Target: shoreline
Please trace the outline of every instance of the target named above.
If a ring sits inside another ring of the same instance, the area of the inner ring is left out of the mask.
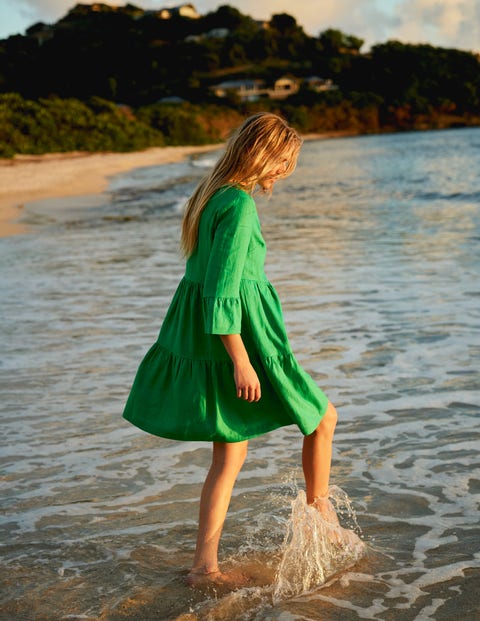
[[[122,153],[91,153],[77,152],[36,155],[17,155],[11,160],[0,160],[0,237],[28,233],[32,228],[21,221],[25,204],[43,200],[103,193],[107,189],[112,176],[142,167],[175,163],[193,155],[215,150],[221,148],[221,144],[210,144],[203,146],[179,146],[155,147],[142,151]]]
[[[0,238],[29,233],[33,229],[21,221],[25,205],[36,201],[103,193],[108,187],[113,176],[142,167],[175,163],[193,155],[221,149],[222,143],[208,145],[155,147],[141,151],[121,153],[108,152],[104,153],[73,152],[36,155],[17,155],[11,160],[0,160]],[[305,141],[354,136],[359,132],[343,131],[303,135]]]

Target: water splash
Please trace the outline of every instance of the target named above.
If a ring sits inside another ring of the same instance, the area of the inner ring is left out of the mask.
[[[348,528],[326,521],[317,509],[307,504],[305,492],[300,491],[291,504],[292,512],[287,524],[281,560],[277,571],[273,593],[273,602],[277,603],[282,600],[311,590],[325,583],[328,578],[341,569],[351,566],[365,554],[366,547],[355,531],[360,532],[353,507],[346,493],[335,485],[330,490],[330,497],[336,509],[340,519]]]
[[[327,521],[316,509],[306,503],[305,492],[299,490],[292,474],[286,481],[289,488],[291,510],[289,516],[272,522],[272,513],[261,515],[251,537],[244,545],[240,558],[230,558],[230,567],[241,571],[249,580],[249,584],[231,593],[216,586],[206,599],[194,604],[188,616],[177,617],[174,621],[229,621],[234,618],[240,621],[258,621],[275,617],[275,607],[293,597],[310,592],[330,581],[333,575],[350,567],[366,553],[366,547],[357,534],[361,532],[351,500],[341,488],[334,486],[330,488],[329,496],[341,522],[340,526]],[[270,497],[269,506],[273,503],[284,509],[285,505],[285,494]],[[284,536],[280,545],[280,534]]]

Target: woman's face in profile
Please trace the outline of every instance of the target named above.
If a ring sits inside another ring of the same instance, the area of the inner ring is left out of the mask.
[[[285,177],[288,168],[292,157],[297,157],[292,154],[290,157],[286,157],[273,165],[271,170],[264,178],[260,180],[259,184],[263,192],[270,192],[273,188],[274,185],[277,180]]]

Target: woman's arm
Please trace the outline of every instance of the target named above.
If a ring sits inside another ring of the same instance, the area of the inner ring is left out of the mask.
[[[258,377],[253,367],[250,362],[249,357],[240,334],[227,334],[225,335],[219,335],[234,365],[234,378],[237,390],[237,396],[251,402],[258,401],[261,396],[261,389]]]

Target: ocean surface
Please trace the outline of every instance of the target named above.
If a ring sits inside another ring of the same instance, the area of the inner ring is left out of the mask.
[[[291,342],[297,357],[337,406],[340,418],[335,437],[332,483],[345,502],[342,516],[366,543],[363,555],[348,558],[325,574],[312,570],[317,545],[304,504],[300,463],[301,435],[293,426],[251,440],[248,459],[236,485],[221,544],[221,560],[251,573],[252,583],[235,593],[193,591],[183,583],[194,551],[199,493],[211,457],[208,443],[180,443],[153,437],[132,427],[120,417],[136,368],[155,338],[184,267],[178,247],[182,208],[189,193],[214,160],[212,153],[167,166],[142,168],[114,177],[106,194],[33,203],[24,208],[32,233],[0,240],[1,548],[1,621],[103,620],[347,621],[365,619],[388,621],[474,621],[480,618],[480,128],[443,131],[360,137],[306,142],[295,175],[277,185],[272,198],[259,197],[257,203],[268,248],[266,272],[280,294]]]

